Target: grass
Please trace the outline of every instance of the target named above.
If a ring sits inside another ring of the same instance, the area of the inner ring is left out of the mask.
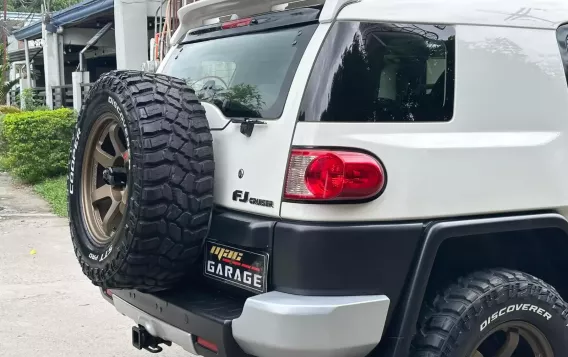
[[[46,180],[34,185],[34,191],[36,192],[49,203],[51,207],[55,214],[62,217],[67,217],[67,187],[66,182],[67,178],[65,175],[60,177]]]

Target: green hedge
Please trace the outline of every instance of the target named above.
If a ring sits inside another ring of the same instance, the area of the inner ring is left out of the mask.
[[[0,126],[0,147],[2,158],[1,166],[10,171],[24,182],[33,183],[52,177],[58,176],[66,173],[69,149],[76,120],[73,110],[68,109],[24,112],[5,115]]]

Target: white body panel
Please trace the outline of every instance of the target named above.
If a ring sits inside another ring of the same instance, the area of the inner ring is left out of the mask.
[[[320,25],[314,34],[304,54],[291,86],[288,98],[281,117],[276,120],[266,120],[267,125],[256,125],[250,138],[240,134],[240,124],[230,124],[224,131],[213,131],[215,164],[215,203],[228,208],[269,216],[279,216],[280,206],[284,180],[290,147],[298,113],[298,109],[311,68],[324,37],[330,25]],[[219,128],[225,126],[228,120],[216,106],[203,102],[211,128]],[[232,200],[234,190],[248,191],[253,198],[270,200],[274,202],[274,208],[255,205]],[[238,173],[242,169],[245,175],[239,180]]]
[[[368,203],[343,205],[310,205],[282,203],[282,218],[321,221],[354,221],[399,220],[558,208],[568,206],[568,136],[568,90],[554,30],[540,30],[500,27],[456,26],[456,44],[455,107],[453,120],[443,123],[298,123],[292,145],[305,146],[341,146],[367,149],[382,159],[388,175],[387,187],[381,197]]]
[[[405,0],[391,1],[363,0],[359,2],[329,1],[322,12],[321,24],[315,33],[302,59],[291,87],[281,119],[267,121],[267,125],[256,125],[251,138],[239,134],[239,124],[231,124],[223,131],[214,131],[215,177],[215,204],[236,210],[303,221],[389,221],[554,209],[568,214],[568,88],[556,38],[556,27],[568,20],[568,1],[529,0],[492,2],[487,0],[448,1],[444,0]],[[339,8],[346,4],[337,15],[337,20],[358,20],[374,22],[435,23],[456,25],[455,105],[453,118],[450,122],[430,123],[341,123],[297,122],[298,112],[309,75],[320,47]],[[385,165],[388,179],[385,191],[378,199],[362,204],[325,205],[282,202],[282,192],[291,143],[295,146],[329,146],[365,149],[377,155]],[[274,201],[274,208],[233,201],[234,190],[249,191],[252,197]],[[211,128],[223,127],[228,120],[215,106],[204,103]],[[242,168],[244,176],[240,179],[237,174]]]

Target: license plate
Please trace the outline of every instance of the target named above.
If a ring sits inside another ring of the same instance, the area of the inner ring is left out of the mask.
[[[205,246],[204,275],[220,281],[252,291],[262,293],[267,291],[267,284],[268,254],[261,254],[237,248],[227,246],[214,241],[207,240]]]

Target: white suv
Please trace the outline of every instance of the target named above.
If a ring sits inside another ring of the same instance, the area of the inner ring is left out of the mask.
[[[104,75],[92,88],[79,118],[70,158],[69,195],[71,233],[82,269],[119,311],[134,320],[133,345],[156,353],[172,342],[201,356],[318,357],[489,357],[562,356],[568,352],[568,307],[560,296],[568,294],[564,272],[568,269],[568,48],[568,2],[564,0],[474,1],[304,0],[200,0],[179,9],[180,27],[172,37],[172,47],[156,73],[117,71]]]

